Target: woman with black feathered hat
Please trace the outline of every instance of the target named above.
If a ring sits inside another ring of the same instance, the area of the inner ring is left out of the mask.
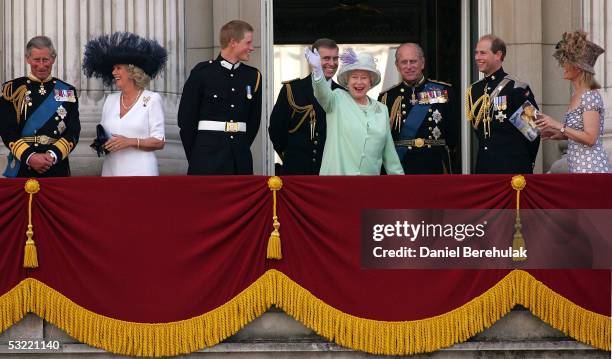
[[[121,92],[111,94],[106,98],[103,108],[101,121],[107,140],[98,138],[93,147],[97,142],[99,153],[103,151],[107,153],[103,163],[102,176],[150,176],[159,174],[156,157],[153,151],[162,149],[165,143],[164,122],[164,114],[161,95],[146,89],[150,81],[164,68],[167,57],[167,51],[155,41],[142,38],[135,34],[124,32],[117,32],[111,35],[103,35],[88,42],[85,47],[83,67],[86,76],[101,78],[106,86],[114,84]]]

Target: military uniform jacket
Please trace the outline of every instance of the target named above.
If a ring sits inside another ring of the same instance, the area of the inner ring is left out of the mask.
[[[460,125],[451,85],[441,82],[424,78],[414,87],[402,82],[379,95],[379,100],[385,104],[389,111],[393,137],[405,174],[435,174],[452,173],[451,168],[452,164],[451,155],[454,156]]]
[[[250,149],[259,129],[261,118],[262,99],[261,88],[261,73],[255,68],[242,63],[230,64],[219,55],[218,59],[199,63],[192,71],[184,86],[178,113],[178,123],[181,138],[189,165],[188,174],[199,175],[212,175],[253,174],[252,156]],[[215,121],[231,123],[242,122],[246,123],[246,132],[232,132],[205,130],[198,130],[198,121]]]
[[[80,131],[80,127],[77,92],[74,87],[56,78],[52,78],[42,83],[37,79],[26,77],[22,77],[3,83],[0,101],[0,135],[4,143],[15,158],[21,162],[17,177],[43,177],[70,176],[70,170],[68,158],[70,153],[78,143]],[[46,122],[30,136],[22,137],[22,130],[26,124],[45,100],[51,96],[56,100],[49,112],[49,116],[44,118]],[[50,169],[41,175],[27,166],[26,162],[30,155],[37,153],[45,153],[52,150],[58,160]],[[62,83],[67,90],[60,92],[54,90],[57,82]]]
[[[279,94],[270,118],[269,134],[275,150],[281,157],[283,161],[282,175],[318,175],[320,168],[326,137],[326,115],[314,96],[311,75],[301,79],[297,79],[283,83],[283,86]],[[332,81],[332,89],[341,88],[338,84]]]
[[[486,77],[471,85],[468,90],[467,109],[468,118],[471,122],[479,142],[475,173],[486,174],[499,174],[532,173],[539,146],[540,138],[530,142],[509,120],[512,114],[527,100],[537,107],[534,96],[528,85],[517,80],[507,74],[501,68],[490,76]],[[477,118],[486,97],[478,103],[487,90],[487,95],[492,95],[506,77],[509,81],[498,94],[490,98],[490,104],[483,114],[488,113],[490,119],[489,126],[484,118]]]

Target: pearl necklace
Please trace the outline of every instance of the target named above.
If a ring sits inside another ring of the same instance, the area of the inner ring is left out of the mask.
[[[138,93],[136,97],[129,106],[126,106],[125,102],[124,101],[124,95],[122,91],[120,98],[122,108],[126,111],[127,111],[133,107],[136,102],[137,102],[143,91],[141,88]]]

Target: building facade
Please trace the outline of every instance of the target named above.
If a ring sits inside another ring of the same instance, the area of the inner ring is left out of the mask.
[[[164,94],[167,119],[167,147],[158,154],[161,174],[180,174],[185,172],[186,164],[180,143],[176,121],[176,114],[183,83],[191,68],[201,60],[214,58],[219,51],[217,38],[220,25],[234,18],[242,18],[255,26],[256,51],[251,62],[264,72],[264,110],[261,129],[257,140],[253,146],[256,174],[272,174],[273,152],[267,138],[265,128],[274,101],[273,82],[286,79],[273,79],[274,68],[273,37],[273,2],[268,0],[217,1],[177,0],[163,2],[151,0],[118,0],[84,1],[70,0],[26,1],[6,0],[2,7],[3,26],[0,30],[2,45],[0,51],[0,82],[23,75],[27,70],[24,59],[24,44],[32,36],[43,33],[54,39],[59,55],[53,74],[75,85],[80,92],[83,131],[80,144],[73,155],[73,172],[78,175],[97,175],[100,171],[101,161],[95,157],[88,147],[108,89],[104,89],[99,81],[86,79],[80,70],[83,44],[90,38],[102,33],[124,30],[155,38],[168,48],[170,56],[166,73],[152,84],[152,89]],[[507,71],[530,83],[544,112],[559,117],[564,113],[569,96],[569,85],[561,79],[561,72],[552,56],[555,45],[563,31],[582,28],[590,33],[593,40],[606,48],[608,39],[606,14],[611,11],[604,0],[543,0],[537,1],[517,0],[511,1],[493,0],[465,1],[461,2],[462,43],[461,48],[461,94],[474,78],[472,67],[472,50],[474,39],[483,34],[493,32],[506,40],[509,47],[505,66]],[[562,145],[556,142],[544,142],[538,161],[538,172],[547,171],[560,156]],[[596,69],[608,110],[610,106],[608,93],[611,77],[608,64],[612,55],[607,52],[598,60]],[[470,170],[470,130],[465,121],[462,135],[464,174]],[[606,120],[604,141],[608,150],[612,150],[612,124]]]
[[[161,174],[182,174],[186,172],[186,163],[178,134],[176,115],[183,84],[191,68],[200,61],[213,58],[219,53],[218,32],[222,24],[238,17],[255,26],[255,52],[250,63],[262,70],[264,98],[262,125],[252,149],[256,174],[273,174],[274,153],[267,137],[267,121],[275,100],[274,83],[285,79],[274,79],[273,0],[44,0],[4,0],[0,10],[3,25],[0,29],[0,82],[28,73],[24,58],[24,45],[30,37],[40,34],[49,35],[54,41],[59,53],[53,74],[72,84],[79,90],[82,127],[81,141],[72,155],[72,166],[74,175],[99,175],[102,163],[89,148],[105,97],[111,90],[103,88],[100,81],[87,79],[81,71],[82,49],[87,40],[99,34],[117,31],[130,31],[156,39],[168,49],[170,55],[166,72],[152,83],[151,89],[162,94],[165,100],[167,146],[158,153]],[[552,57],[555,45],[564,31],[581,28],[589,32],[592,40],[606,48],[610,40],[607,16],[612,10],[605,0],[460,0],[461,38],[460,50],[461,76],[457,87],[463,95],[467,86],[478,76],[473,69],[472,53],[475,40],[483,34],[492,32],[505,39],[508,45],[508,54],[505,64],[506,71],[530,83],[543,111],[558,118],[565,112],[570,94],[569,84],[562,80],[561,71]],[[607,94],[612,82],[612,54],[608,51],[598,59],[596,70],[607,108],[604,140],[607,151],[612,151],[611,99]],[[561,156],[562,142],[543,142],[535,172],[547,172]],[[469,173],[472,160],[472,134],[467,122],[462,120],[462,141],[463,173]],[[0,154],[8,153],[3,147]]]

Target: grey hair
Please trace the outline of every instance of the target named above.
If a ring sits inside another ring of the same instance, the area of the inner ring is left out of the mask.
[[[41,35],[33,37],[29,40],[26,46],[26,57],[31,57],[32,48],[40,49],[49,48],[51,57],[55,59],[57,55],[55,48],[51,39],[46,36]]]
[[[140,68],[132,64],[127,65],[127,71],[129,75],[134,81],[136,86],[140,88],[144,89],[148,87],[151,80],[151,78]]]
[[[418,57],[424,60],[425,59],[424,52],[422,48],[419,44],[415,43],[402,43],[397,49],[395,54],[395,58],[396,62],[397,62],[399,54],[399,50],[404,47],[410,47],[416,50],[417,54]]]

